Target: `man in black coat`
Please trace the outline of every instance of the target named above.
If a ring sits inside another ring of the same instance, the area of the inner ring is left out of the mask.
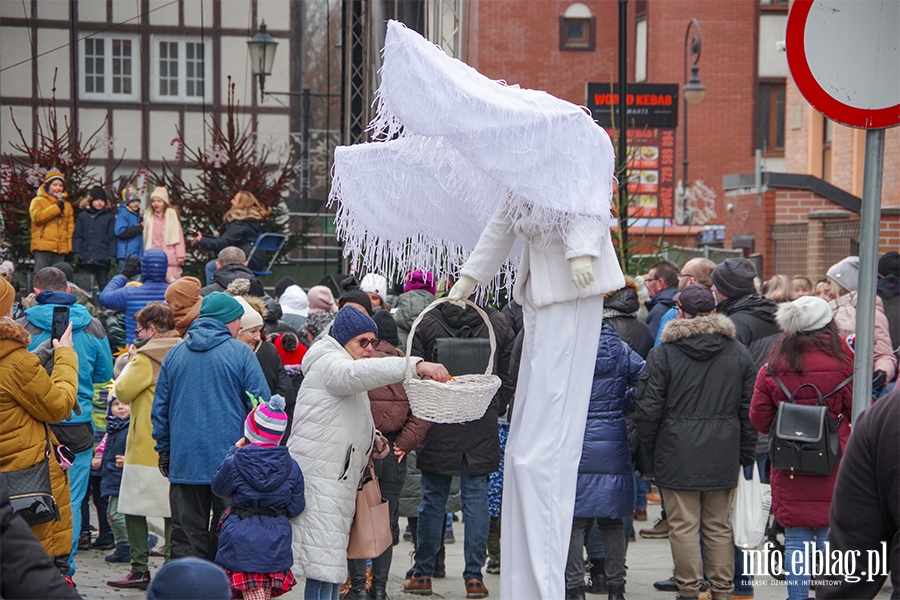
[[[665,259],[653,265],[645,279],[650,298],[645,304],[648,310],[646,322],[655,340],[657,335],[662,317],[675,305],[674,296],[678,291],[679,269],[677,265]]]
[[[893,590],[891,598],[900,598],[900,495],[900,394],[900,390],[895,389],[861,414],[856,423],[841,462],[831,507],[828,538],[832,552],[838,551],[843,558],[851,551],[858,552],[855,573],[829,577],[816,577],[827,582],[816,587],[816,598],[828,600],[874,598],[880,591],[886,578],[884,574],[889,571]],[[870,559],[870,552],[877,554],[882,564],[875,565],[874,557]]]
[[[488,307],[490,323],[495,333],[497,355],[495,373],[501,378],[502,384],[486,412],[480,419],[460,424],[433,424],[417,456],[417,466],[421,471],[422,500],[419,508],[414,573],[404,586],[405,591],[416,593],[430,593],[436,555],[440,548],[445,524],[446,505],[452,478],[459,475],[465,530],[464,553],[466,564],[463,576],[466,583],[467,597],[478,598],[488,595],[483,583],[482,567],[485,563],[490,520],[488,497],[490,486],[489,475],[498,469],[500,456],[498,425],[498,406],[507,406],[514,389],[509,373],[510,350],[515,336],[505,315]],[[437,339],[455,337],[452,333],[471,334],[473,338],[489,338],[488,329],[480,315],[471,307],[462,308],[444,302],[425,314],[410,341],[410,355],[437,361]]]
[[[753,464],[756,432],[748,417],[756,373],[748,350],[735,339],[735,328],[728,318],[714,313],[715,303],[712,291],[702,285],[690,285],[678,296],[679,318],[669,324],[663,334],[662,343],[651,351],[637,387],[635,424],[642,444],[651,458],[656,481],[663,494],[670,528],[669,539],[675,566],[674,573],[680,598],[697,598],[704,576],[709,580],[713,599],[732,597],[734,570],[733,531],[728,519],[740,466]],[[704,543],[702,562],[698,531],[702,531]]]
[[[250,283],[249,295],[263,297],[265,292],[262,284],[248,267],[245,252],[239,248],[230,245],[219,252],[216,263],[216,270],[213,276],[213,283],[202,288],[199,293],[202,298],[215,291],[224,292],[235,279],[248,279]]]

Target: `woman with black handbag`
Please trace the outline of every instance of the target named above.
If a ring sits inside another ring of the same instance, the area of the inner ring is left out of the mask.
[[[784,333],[768,355],[768,363],[760,369],[751,403],[750,418],[754,426],[764,435],[776,429],[779,405],[792,400],[800,405],[817,405],[822,397],[828,409],[826,417],[836,421],[841,452],[849,439],[852,404],[852,383],[844,383],[853,373],[853,359],[832,317],[832,311],[827,302],[819,297],[808,296],[779,306],[775,317]],[[806,562],[809,553],[803,543],[812,541],[821,552],[824,548],[832,498],[838,470],[836,466],[829,475],[814,475],[795,470],[778,469],[774,463],[770,477],[772,492],[772,508],[777,522],[785,528],[785,555],[784,566],[789,600],[808,599],[810,583],[810,566]]]
[[[0,278],[0,471],[6,481],[14,508],[31,525],[31,529],[65,577],[69,569],[68,558],[72,545],[72,519],[68,480],[57,459],[57,440],[46,424],[61,422],[69,416],[76,401],[78,360],[73,348],[71,323],[59,340],[54,342],[53,371],[49,376],[38,357],[26,350],[31,338],[24,328],[12,320],[14,291],[9,283]],[[34,476],[25,477],[23,471],[31,471]],[[49,475],[50,490],[44,483]]]

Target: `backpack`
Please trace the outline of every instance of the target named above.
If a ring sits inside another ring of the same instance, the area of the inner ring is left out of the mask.
[[[843,381],[828,394],[823,395],[819,389],[811,383],[802,384],[791,394],[771,367],[766,363],[766,371],[773,379],[788,399],[779,404],[774,425],[769,434],[769,455],[772,469],[789,471],[792,479],[794,474],[825,476],[831,475],[842,457],[838,430],[843,415],[839,415],[837,419],[832,418],[828,407],[824,405],[824,400],[853,381],[852,375]],[[804,405],[796,403],[794,397],[803,387],[811,387],[816,393],[818,400],[817,405]]]
[[[478,337],[484,329],[485,323],[474,329],[467,325],[457,329],[450,326],[443,314],[438,310],[433,310],[428,313],[451,337],[435,339],[435,361],[443,365],[452,376],[472,374],[484,374],[491,352],[489,339]],[[496,371],[496,359],[492,372]]]

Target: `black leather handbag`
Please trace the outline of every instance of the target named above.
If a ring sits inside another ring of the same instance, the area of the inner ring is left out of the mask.
[[[770,367],[766,365],[767,371],[788,399],[779,404],[774,425],[769,434],[769,452],[772,469],[789,471],[792,478],[794,474],[829,476],[839,464],[842,455],[838,430],[842,417],[832,418],[828,407],[824,405],[824,400],[853,381],[852,375],[846,379],[830,392],[824,395],[811,383],[803,384],[791,394]],[[817,405],[803,405],[795,402],[796,392],[805,387],[811,387],[818,397]]]
[[[46,446],[43,459],[39,464],[27,469],[2,473],[10,496],[10,502],[14,512],[21,516],[31,527],[52,521],[58,521],[60,517],[59,509],[52,492],[49,467],[51,448],[49,432],[45,423]]]

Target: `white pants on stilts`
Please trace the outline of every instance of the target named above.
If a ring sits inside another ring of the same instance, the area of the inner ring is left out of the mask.
[[[523,308],[525,336],[508,442],[506,447],[501,526],[501,551],[502,561],[500,598],[506,600],[558,600],[566,596],[565,571],[571,534],[577,478],[597,351],[602,325],[603,295],[538,307],[531,302],[530,281],[526,286]]]

